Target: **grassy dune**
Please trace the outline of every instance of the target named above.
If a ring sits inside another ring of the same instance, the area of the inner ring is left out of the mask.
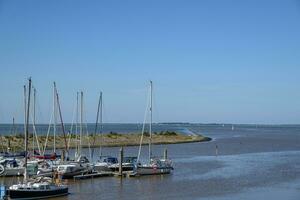
[[[84,135],[82,141],[82,146],[85,147],[91,146],[92,147],[98,147],[101,145],[106,147],[119,146],[132,146],[139,145],[140,143],[141,134],[134,134],[136,133],[128,134],[120,134],[111,132],[106,134],[100,135],[91,136]],[[191,136],[173,132],[165,131],[167,132],[163,132],[152,134],[152,144],[168,144],[185,143],[196,142],[209,141],[212,139],[210,138],[199,135]],[[21,135],[17,136],[1,136],[0,139],[1,139],[0,144],[1,151],[6,151],[8,146],[10,146],[11,151],[24,149],[24,137]],[[56,148],[61,149],[65,148],[65,143],[64,138],[61,133],[56,136]],[[76,139],[76,135],[70,135],[66,138],[70,148],[75,148],[77,143],[80,141]],[[54,139],[53,135],[48,137],[48,142],[47,149],[53,148]],[[46,140],[46,136],[38,136],[40,147],[44,146]],[[149,140],[149,134],[145,133],[143,140],[143,144],[148,144]],[[29,149],[31,149],[33,140],[32,135],[29,139]],[[37,144],[35,140],[35,146],[37,149]]]

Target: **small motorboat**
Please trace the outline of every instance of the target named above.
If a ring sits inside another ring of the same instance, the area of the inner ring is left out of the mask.
[[[100,156],[99,162],[98,160],[94,165],[94,171],[98,172],[107,171],[112,171],[111,166],[118,163],[118,159],[116,157],[106,156]]]
[[[137,157],[125,157],[123,158],[122,169],[124,171],[132,171],[137,164]],[[112,170],[110,171],[118,171],[119,169],[119,163],[115,163],[117,164],[114,164],[108,167]]]
[[[27,168],[28,175],[36,176],[53,177],[54,169],[55,171],[55,166],[50,163],[46,160],[35,160],[31,161],[28,161],[28,170]]]
[[[70,161],[65,164],[58,165],[57,168],[57,172],[59,176],[63,179],[67,179],[72,178],[77,175],[87,174],[92,172],[93,168],[88,159],[84,156],[80,156],[78,160],[76,161]]]

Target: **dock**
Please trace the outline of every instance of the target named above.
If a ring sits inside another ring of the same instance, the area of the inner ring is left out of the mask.
[[[114,176],[114,173],[112,172],[97,172],[88,174],[77,175],[72,178],[75,180],[86,179],[90,179],[104,177]]]

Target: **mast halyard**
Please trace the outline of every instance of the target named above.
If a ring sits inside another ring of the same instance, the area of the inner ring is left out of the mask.
[[[26,122],[25,127],[26,125],[25,134],[25,162],[24,167],[25,165],[24,180],[25,184],[27,181],[27,167],[28,151],[28,143],[29,127],[29,118],[30,104],[31,88],[31,78],[29,78],[28,91],[28,97],[26,113]]]
[[[101,133],[100,146],[99,148],[100,152],[100,156],[102,156],[102,92],[100,92],[100,94],[98,104],[97,110],[96,121],[95,128],[93,145],[95,145],[95,137],[97,134],[98,128],[99,116],[100,114],[100,135]],[[94,153],[94,148],[93,149],[92,158]]]
[[[34,91],[33,106],[33,129],[34,131],[35,130],[36,120],[35,122],[36,118],[36,89],[34,88],[33,87]],[[33,131],[32,140],[32,148],[33,154],[32,154],[34,157],[35,153],[35,132]]]
[[[149,132],[149,163],[151,162],[152,152],[152,106],[153,96],[152,98],[153,94],[153,89],[152,82],[150,79],[150,107],[149,109],[150,113],[150,117]]]

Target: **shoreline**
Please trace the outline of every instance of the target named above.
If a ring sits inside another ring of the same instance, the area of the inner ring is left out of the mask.
[[[101,146],[104,147],[117,147],[136,146],[140,145],[141,134],[136,133],[122,134],[111,132],[110,133],[93,135],[86,135],[82,136],[82,148],[97,148]],[[173,132],[165,131],[167,132],[154,133],[152,136],[152,145],[165,144],[177,144],[186,143],[207,142],[212,140],[212,138],[207,137],[200,135],[186,135],[181,133]],[[10,151],[18,151],[24,149],[24,138],[21,134],[17,136],[0,136],[0,145],[1,151],[5,150],[10,149]],[[66,137],[68,149],[75,149],[79,143],[78,136],[74,135],[69,135]],[[65,149],[65,142],[64,138],[62,134],[58,134],[55,138],[55,143],[56,149]],[[53,149],[54,143],[54,137],[52,134],[48,139],[46,150]],[[39,144],[41,150],[43,151],[46,139],[46,136],[38,136]],[[145,132],[142,145],[147,145],[149,141],[149,134]],[[28,144],[29,150],[32,149],[33,139],[30,135]],[[35,140],[35,149],[38,150],[37,143]]]

